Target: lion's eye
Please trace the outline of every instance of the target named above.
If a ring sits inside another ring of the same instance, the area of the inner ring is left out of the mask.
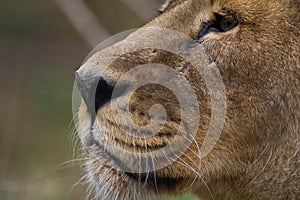
[[[213,28],[214,28],[219,32],[226,32],[232,29],[238,25],[238,20],[234,13],[230,11],[226,11],[220,14],[215,14],[216,18],[215,22],[212,27]]]
[[[231,11],[227,10],[224,10],[220,13],[215,13],[215,19],[211,21],[204,23],[198,35],[198,38],[200,38],[206,35],[207,33],[212,32],[222,32],[220,33],[226,32],[231,30],[239,24],[239,22],[235,14]]]

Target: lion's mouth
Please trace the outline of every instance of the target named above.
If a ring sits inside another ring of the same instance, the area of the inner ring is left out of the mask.
[[[179,182],[183,180],[182,178],[173,178],[164,176],[160,176],[157,172],[141,173],[134,173],[126,172],[115,169],[108,165],[104,164],[102,166],[112,172],[113,175],[122,180],[123,180],[123,184],[130,182],[135,182],[138,184],[137,185],[145,187],[145,185],[146,185],[154,190],[153,191],[157,192],[162,191],[166,191],[170,190],[175,187]]]
[[[155,173],[157,172],[152,172],[148,173],[140,173],[142,174],[134,173],[124,173],[133,180],[141,183],[145,183],[152,187],[153,187],[156,189],[165,189],[174,188],[177,184],[177,183],[181,181],[181,179],[179,178],[173,178],[160,176]]]
[[[105,148],[106,146],[97,141],[93,138],[92,142],[94,149],[93,150],[94,157],[98,157],[97,161],[100,161],[102,166],[107,170],[111,171],[115,176],[120,177],[122,176],[125,181],[125,178],[131,181],[138,183],[138,185],[146,185],[154,189],[154,191],[163,190],[168,190],[173,188],[178,182],[182,181],[182,178],[173,178],[164,176],[156,171],[145,172],[141,173],[135,173],[131,172],[131,169],[126,167],[126,163],[120,158]]]

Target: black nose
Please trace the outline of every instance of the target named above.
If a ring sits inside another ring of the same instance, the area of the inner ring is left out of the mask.
[[[85,79],[81,77],[80,76],[78,72],[75,73],[75,77],[77,84],[78,88],[87,107],[90,114],[95,115],[100,107],[111,100],[113,91],[114,89],[114,85],[108,84],[108,83],[103,77],[99,76],[92,76]]]

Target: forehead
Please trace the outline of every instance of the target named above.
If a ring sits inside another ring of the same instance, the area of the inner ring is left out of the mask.
[[[276,17],[283,14],[283,12],[293,0],[166,0],[163,6],[166,9],[163,11],[167,12],[172,10],[187,13],[193,13],[194,16],[203,11],[218,13],[223,9],[233,10],[239,17],[241,19],[245,21],[255,21],[259,19]]]
[[[195,5],[201,5],[212,6],[231,7],[235,8],[236,7],[243,8],[247,8],[265,6],[265,7],[273,5],[273,6],[278,5],[282,6],[283,5],[287,5],[292,0],[165,0],[163,4],[162,5],[162,9],[167,10],[168,10],[184,3],[189,2],[190,2]]]

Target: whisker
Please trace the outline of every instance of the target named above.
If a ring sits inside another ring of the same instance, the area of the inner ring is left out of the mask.
[[[78,159],[74,159],[67,161],[61,163],[57,165],[57,167],[61,167],[71,163],[74,164],[75,162],[79,162],[87,160],[87,158],[80,158]]]
[[[69,190],[67,194],[70,195],[70,194],[75,188],[76,187],[80,184],[83,183],[86,178],[85,175],[82,175],[79,179],[79,180],[74,183],[76,184],[73,184],[73,185],[70,190]]]
[[[270,161],[272,157],[273,153],[272,149],[270,150],[270,154],[268,158],[268,159],[265,164],[261,170],[248,184],[248,185],[254,182],[265,169],[268,164]]]
[[[157,193],[159,193],[158,188],[157,181],[156,172],[154,160],[152,152],[150,150],[149,154],[150,153],[153,165],[153,170],[154,168],[153,172],[154,176],[155,188]]]
[[[212,193],[208,185],[205,181],[200,173],[195,170],[190,166],[183,161],[183,163],[182,163],[178,161],[175,161],[178,163],[186,167],[192,171],[196,174],[199,179],[200,177],[200,179],[203,183],[206,188],[210,194],[211,198],[214,200],[213,194]]]
[[[198,167],[197,168],[199,169],[197,170],[196,170],[188,164],[181,158],[180,157],[174,162],[176,162],[184,166],[188,169],[195,173],[197,176],[203,183],[206,188],[210,194],[210,195],[212,198],[214,200],[213,194],[212,193],[209,187],[203,178],[200,172],[200,168]],[[195,166],[198,166],[190,157],[187,157]],[[187,147],[184,143],[183,145],[187,148]],[[198,160],[201,162],[201,159]],[[168,139],[166,140],[170,143],[168,140]],[[187,138],[186,138],[186,139],[190,140]],[[181,161],[177,161],[180,160],[182,161],[180,162]]]
[[[265,153],[269,147],[269,143],[268,143],[259,156],[249,167],[253,166],[255,164],[260,160]]]

